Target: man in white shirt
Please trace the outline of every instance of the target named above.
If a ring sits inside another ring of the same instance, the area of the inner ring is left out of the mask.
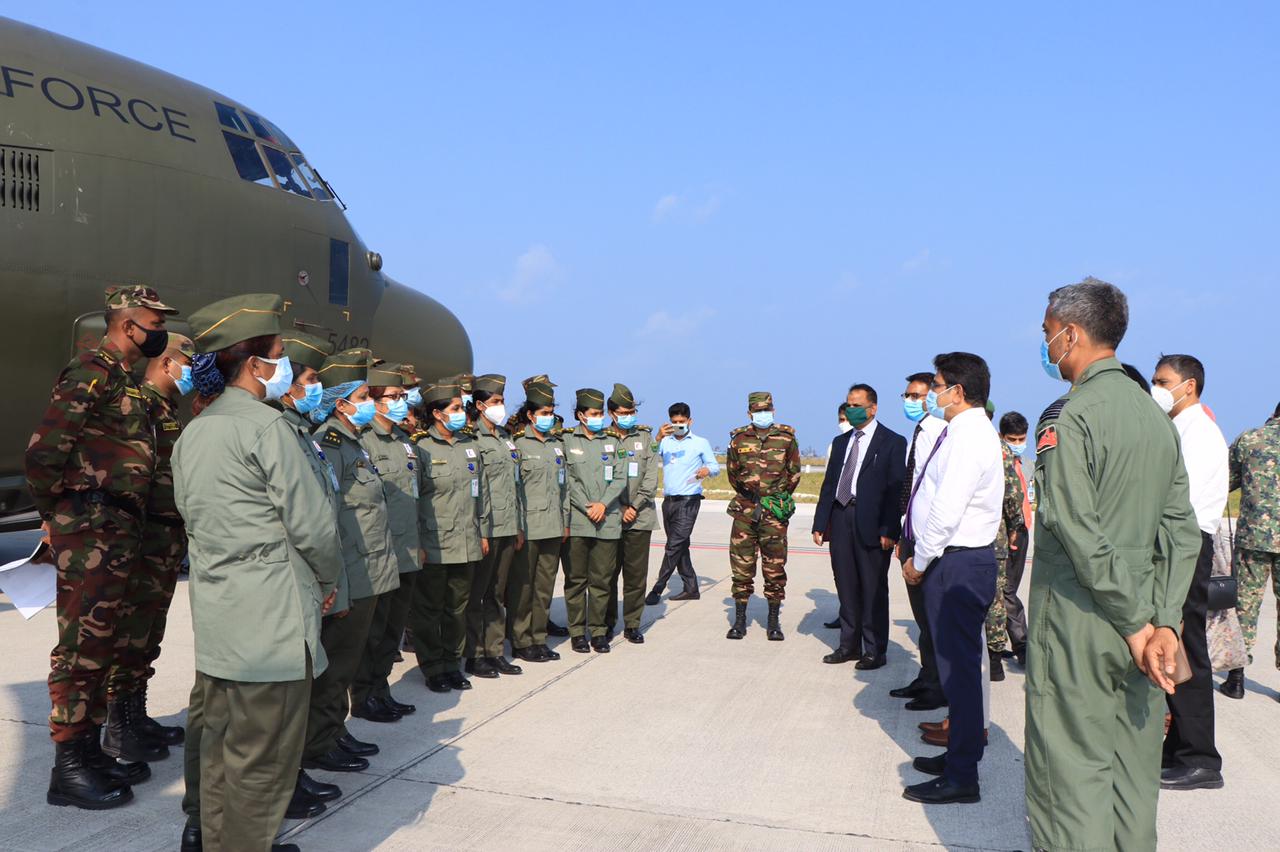
[[[997,565],[993,546],[1001,519],[1004,486],[1001,441],[985,411],[991,376],[983,358],[958,351],[937,356],[928,404],[931,413],[948,423],[925,461],[907,511],[908,536],[914,541],[913,555],[903,562],[902,571],[908,585],[924,584],[925,601],[943,690],[951,711],[948,750],[939,756],[916,758],[912,765],[919,771],[940,777],[905,788],[904,798],[927,804],[972,803],[981,800],[977,767],[985,748],[983,695],[984,623],[996,590]]]
[[[1187,470],[1192,508],[1202,534],[1202,546],[1182,612],[1184,644],[1193,674],[1191,681],[1179,685],[1175,693],[1166,699],[1173,719],[1163,745],[1161,788],[1168,790],[1212,789],[1222,788],[1221,757],[1215,745],[1212,668],[1207,647],[1206,628],[1208,586],[1212,568],[1213,540],[1228,501],[1229,469],[1229,449],[1221,431],[1199,402],[1204,386],[1204,368],[1200,360],[1188,355],[1165,355],[1157,363],[1150,392],[1162,410],[1169,414],[1179,435],[1184,466]]]

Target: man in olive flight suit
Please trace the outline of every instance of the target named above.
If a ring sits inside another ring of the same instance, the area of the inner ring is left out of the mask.
[[[656,453],[651,427],[637,424],[636,402],[629,388],[621,384],[615,384],[608,402],[608,409],[613,419],[615,436],[620,442],[620,472],[624,474],[627,487],[622,513],[623,530],[619,544],[618,563],[611,580],[606,617],[607,635],[614,635],[618,614],[617,596],[620,576],[623,582],[624,596],[624,639],[636,645],[646,640],[639,628],[643,613],[652,533],[658,526],[655,502],[661,459]]]

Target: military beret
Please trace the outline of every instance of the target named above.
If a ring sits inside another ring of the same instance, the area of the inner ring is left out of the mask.
[[[295,329],[282,333],[282,340],[284,347],[284,354],[295,367],[295,372],[302,372],[296,368],[307,367],[319,371],[326,359],[334,353],[335,347],[330,341],[317,335]]]
[[[773,403],[772,393],[768,392],[758,391],[749,393],[748,398],[748,403],[749,407],[760,405],[771,407]]]
[[[400,365],[383,361],[377,361],[368,369],[368,383],[375,387],[403,387],[406,383],[405,376]]]
[[[603,408],[605,403],[605,398],[603,392],[597,389],[591,388],[584,388],[576,391],[576,403],[577,407],[582,409]]]
[[[461,396],[461,388],[455,383],[441,382],[427,386],[422,390],[423,403],[429,403],[443,401],[450,401]]]
[[[105,289],[105,305],[107,310],[115,310],[140,307],[147,308],[166,314],[177,314],[177,310],[161,302],[155,290],[150,287],[140,285],[112,286]]]
[[[548,383],[534,382],[526,386],[526,396],[527,402],[536,407],[555,406],[555,402],[553,386]]]
[[[609,403],[615,407],[626,408],[633,408],[636,404],[632,392],[625,385],[615,382],[611,396],[609,398]]]
[[[189,316],[189,323],[193,332],[193,339],[200,352],[215,352],[224,350],[238,343],[257,337],[282,334],[281,319],[284,309],[284,299],[276,294],[245,294],[224,299],[201,308]]]
[[[539,374],[522,380],[522,385],[527,391],[531,384],[537,383],[546,385],[554,389],[557,385],[550,380],[548,374]]]
[[[172,332],[168,332],[167,343],[167,349],[176,351],[189,358],[195,357],[196,352],[195,345],[191,339],[183,335]]]
[[[505,376],[497,374],[487,374],[476,377],[474,384],[474,389],[492,394],[504,395],[506,380]]]
[[[358,348],[337,353],[328,357],[318,371],[319,377],[325,387],[332,387],[353,381],[368,382],[371,354],[368,349]]]

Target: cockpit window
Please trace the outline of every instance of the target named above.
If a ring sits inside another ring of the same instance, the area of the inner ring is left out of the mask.
[[[249,131],[245,123],[238,113],[236,109],[230,106],[216,101],[215,105],[219,120],[223,126],[247,135]]]
[[[294,169],[292,161],[284,152],[268,146],[264,146],[263,150],[281,188],[307,198],[312,197],[304,179]]]
[[[265,186],[277,187],[305,198],[326,201],[332,200],[333,196],[288,137],[273,123],[248,111],[215,100],[214,104],[231,157],[241,178]],[[264,157],[270,168],[264,167]]]
[[[245,110],[244,114],[255,134],[261,139],[273,145],[293,150],[297,150],[291,140],[273,123]]]
[[[274,186],[274,183],[259,155],[256,144],[250,139],[228,132],[224,131],[223,134],[239,175],[242,179],[266,186]]]
[[[303,174],[310,184],[312,188],[312,193],[315,198],[324,201],[330,200],[332,197],[301,154],[295,153],[290,156],[299,172]]]

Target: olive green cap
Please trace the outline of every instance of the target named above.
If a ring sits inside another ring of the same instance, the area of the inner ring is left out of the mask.
[[[632,408],[636,407],[634,396],[628,387],[619,383],[615,383],[613,387],[612,393],[609,398],[609,402],[613,407],[628,408]]]
[[[469,394],[473,392],[475,379],[474,374],[462,373],[452,377],[462,392]]]
[[[539,374],[522,380],[522,385],[527,391],[531,384],[537,383],[546,385],[552,388],[558,387],[555,383],[551,381],[547,374]]]
[[[576,406],[581,409],[599,408],[603,408],[605,403],[605,398],[603,392],[597,389],[591,388],[584,388],[576,391]]]
[[[192,338],[198,350],[204,353],[222,351],[236,344],[256,337],[282,334],[281,319],[284,309],[284,299],[276,294],[245,294],[221,300],[206,306],[191,314],[188,321],[193,333]]]
[[[295,372],[301,372],[297,367],[308,367],[318,371],[324,364],[326,359],[334,353],[336,347],[329,340],[317,335],[295,329],[286,331],[282,335],[284,354],[295,367]]]
[[[327,358],[318,371],[320,381],[327,388],[354,381],[367,382],[371,357],[370,349],[356,348],[337,353]]]
[[[476,377],[474,383],[474,390],[500,395],[505,393],[506,376],[497,374],[486,374]]]
[[[401,371],[405,376],[408,383],[412,384],[416,377],[416,369],[413,364],[403,363],[399,365]]]
[[[368,370],[368,384],[375,387],[403,387],[407,383],[401,365],[378,360]]]
[[[140,307],[146,308],[167,314],[176,314],[178,311],[162,302],[154,289],[141,285],[132,285],[128,286],[111,286],[105,289],[105,307],[109,310],[115,310]]]
[[[987,415],[989,419],[993,419],[996,408],[994,402],[988,399],[985,405],[985,410]]]
[[[748,404],[750,408],[758,405],[769,407],[773,407],[773,400],[771,392],[758,391],[749,393],[748,398]]]
[[[191,339],[183,335],[172,332],[168,332],[167,345],[167,350],[175,350],[189,358],[195,357],[196,352],[195,345]]]
[[[423,404],[442,401],[448,401],[461,396],[461,388],[456,383],[448,382],[441,382],[434,384],[428,385],[422,390]]]
[[[527,402],[536,407],[550,406],[555,407],[555,402],[553,386],[548,383],[534,382],[526,386],[526,396]]]

